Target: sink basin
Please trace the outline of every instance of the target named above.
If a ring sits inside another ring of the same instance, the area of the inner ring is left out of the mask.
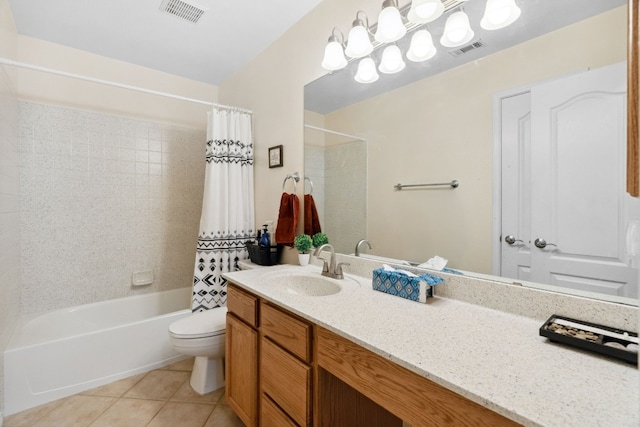
[[[306,296],[324,296],[336,294],[342,290],[341,286],[333,281],[321,276],[297,274],[291,274],[289,275],[280,275],[272,279],[274,288],[278,288],[285,292],[293,295]]]

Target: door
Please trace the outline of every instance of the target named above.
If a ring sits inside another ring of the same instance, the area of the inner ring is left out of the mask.
[[[226,368],[226,399],[229,405],[236,413],[246,426],[250,427],[258,425],[258,332],[228,313],[226,323],[226,356],[225,360]]]
[[[504,132],[519,133],[516,139],[518,145],[516,166],[517,194],[511,195],[503,189],[503,201],[517,213],[516,231],[511,233],[512,226],[503,216],[503,271],[512,277],[587,291],[623,296],[634,296],[637,271],[627,265],[625,250],[625,236],[627,224],[631,220],[625,188],[626,124],[626,64],[617,64],[559,79],[532,87],[530,94],[530,136],[526,136],[527,120],[504,116],[512,125],[503,124]],[[518,96],[521,115],[525,110],[523,96]],[[512,234],[515,241],[510,244],[505,238]],[[509,149],[505,148],[504,155],[509,158]],[[529,270],[525,261],[529,254]],[[516,115],[508,110],[505,114]]]

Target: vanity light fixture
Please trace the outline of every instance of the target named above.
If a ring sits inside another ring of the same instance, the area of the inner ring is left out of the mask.
[[[329,71],[333,71],[341,69],[347,65],[347,61],[343,50],[344,36],[338,28],[334,28],[325,48],[324,57],[321,64],[323,68]],[[342,39],[340,42],[336,35],[336,31],[339,33]]]
[[[441,44],[446,47],[456,47],[461,46],[469,42],[475,35],[470,26],[468,14],[461,10],[450,15],[446,20],[444,32],[440,40]]]
[[[436,54],[437,50],[434,46],[432,36],[428,30],[423,29],[415,32],[412,37],[409,49],[407,52],[406,57],[413,62],[421,62],[432,58]]]
[[[448,14],[442,35],[439,39],[441,46],[448,48],[457,48],[470,43],[476,36],[470,24],[469,17],[462,8],[462,4],[470,0],[414,0],[400,9],[397,0],[384,0],[377,23],[370,25],[366,13],[360,9],[357,13],[347,40],[338,28],[334,28],[326,46],[322,67],[329,71],[336,71],[345,67],[348,62],[345,54],[351,59],[362,58],[358,64],[355,80],[361,83],[372,83],[379,79],[378,71],[387,74],[394,74],[404,69],[406,65],[399,47],[395,43],[409,32],[413,32],[405,57],[412,62],[428,61],[438,53],[431,32],[420,26],[434,21],[444,14]],[[521,11],[514,0],[486,0],[485,9],[480,24],[484,30],[496,30],[510,25],[520,17]],[[372,52],[384,46],[377,70]],[[478,41],[473,47],[482,44]],[[371,38],[374,29],[376,34]],[[400,44],[406,46],[406,41]]]
[[[348,42],[345,51],[346,55],[352,58],[361,58],[370,54],[373,50],[373,45],[370,39],[369,24],[367,15],[361,10],[356,13],[356,18],[353,22],[352,27],[348,35]],[[357,16],[361,13],[364,14],[364,21]]]
[[[385,0],[382,6],[382,10],[378,17],[377,29],[375,35],[375,40],[381,43],[388,43],[396,41],[402,38],[406,34],[407,30],[402,20],[399,10],[397,0]]]
[[[516,5],[515,0],[487,0],[485,11],[480,23],[481,27],[486,30],[495,30],[503,28],[511,24],[517,20],[521,13],[521,9]]]
[[[365,84],[372,83],[379,79],[379,75],[376,69],[376,65],[372,58],[366,57],[361,60],[358,65],[357,72],[354,78],[357,82]]]
[[[444,6],[441,0],[412,0],[411,7],[408,13],[407,18],[409,22],[419,24],[431,22],[440,17],[444,12]]]
[[[384,49],[379,67],[378,68],[380,72],[387,74],[393,74],[402,71],[406,65],[402,57],[402,53],[397,45],[389,45]]]

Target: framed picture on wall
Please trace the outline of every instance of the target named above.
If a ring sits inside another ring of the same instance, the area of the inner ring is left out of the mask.
[[[283,167],[283,145],[279,145],[277,146],[273,146],[268,149],[269,157],[269,168]]]

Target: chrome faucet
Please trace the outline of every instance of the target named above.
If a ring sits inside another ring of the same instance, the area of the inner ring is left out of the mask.
[[[336,266],[336,257],[335,250],[332,245],[327,243],[322,245],[316,249],[314,255],[323,260],[323,268],[322,275],[325,276],[336,279],[343,279],[344,277],[342,269],[342,266],[350,264],[346,263],[338,263]],[[330,251],[330,260],[328,265],[327,262],[324,258],[320,258],[319,255],[327,247]]]
[[[355,250],[355,256],[360,256],[360,246],[364,243],[366,243],[370,250],[371,248],[372,250],[372,246],[368,240],[364,239],[361,239],[357,244]]]

